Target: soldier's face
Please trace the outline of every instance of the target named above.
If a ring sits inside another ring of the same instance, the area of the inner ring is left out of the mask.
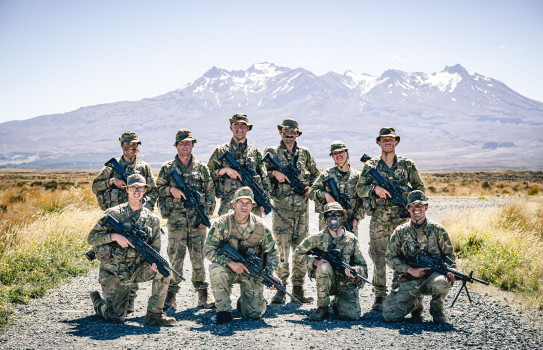
[[[144,186],[139,186],[135,185],[127,188],[127,191],[129,199],[137,201],[142,199],[146,192],[146,187]]]
[[[335,163],[339,166],[343,166],[347,160],[348,156],[348,151],[337,151],[332,153],[332,157]]]
[[[381,137],[379,142],[378,143],[381,148],[383,152],[388,153],[393,152],[398,143],[398,141],[393,137],[387,136],[383,136],[385,137]]]
[[[131,158],[135,157],[136,154],[138,149],[139,144],[135,142],[130,142],[132,143],[121,143],[121,148],[122,146],[124,156],[128,157],[126,158]]]
[[[278,133],[280,134],[282,139],[285,144],[291,144],[295,142],[297,137],[299,136],[299,132],[297,131],[291,130],[284,128]]]
[[[192,151],[193,147],[193,141],[181,141],[177,142],[176,146],[178,153],[179,156],[186,157],[190,155]]]
[[[341,212],[337,211],[332,211],[327,215],[326,220],[327,224],[329,228],[335,231],[338,229],[341,224],[343,218]]]
[[[423,219],[428,208],[428,204],[426,204],[414,203],[409,206],[408,210],[410,214],[410,216],[412,220],[417,222]]]
[[[247,217],[250,213],[252,209],[253,205],[251,200],[247,198],[242,198],[237,200],[237,201],[233,203],[234,210],[237,217]]]
[[[249,130],[248,126],[244,123],[240,122],[235,122],[231,124],[230,129],[233,133],[233,137],[238,141],[243,141],[246,137],[246,135]]]

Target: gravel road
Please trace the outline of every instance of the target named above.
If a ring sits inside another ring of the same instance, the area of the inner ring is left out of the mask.
[[[0,348],[5,349],[86,349],[94,348],[121,349],[233,349],[328,349],[332,348],[347,349],[399,348],[418,349],[461,349],[465,348],[486,349],[532,349],[543,348],[543,337],[538,328],[538,322],[527,321],[522,312],[504,303],[504,298],[483,293],[470,292],[474,303],[470,305],[464,292],[453,309],[446,308],[449,323],[444,325],[434,325],[428,311],[430,297],[425,297],[425,310],[423,323],[407,321],[392,324],[383,322],[381,314],[370,309],[373,299],[371,288],[365,287],[361,292],[362,318],[355,322],[341,321],[334,315],[325,322],[308,322],[308,315],[316,308],[316,303],[301,306],[291,303],[283,305],[269,305],[263,319],[254,321],[245,320],[234,310],[234,322],[220,326],[211,324],[210,319],[215,311],[196,308],[196,295],[190,283],[183,283],[178,299],[178,309],[168,311],[168,315],[175,317],[178,321],[175,327],[144,326],[147,299],[150,294],[150,283],[142,284],[136,304],[136,312],[128,316],[125,324],[108,324],[95,315],[89,297],[89,291],[100,289],[97,279],[97,271],[93,270],[85,276],[78,277],[48,293],[43,298],[15,307],[13,325],[0,335]],[[470,197],[431,197],[428,215],[431,219],[439,221],[445,212],[460,209],[504,205],[516,199],[501,197],[484,200]],[[367,255],[369,217],[360,222],[359,235],[364,255],[371,269],[371,261]],[[316,296],[315,283],[307,280],[306,285],[309,295]],[[317,228],[317,217],[312,212],[310,231],[315,234]],[[458,287],[456,283],[447,299],[447,306],[452,300]],[[190,264],[187,259],[185,266],[185,276],[190,278]],[[269,301],[274,292],[265,289],[265,298]],[[239,287],[235,285],[233,301],[239,296]],[[535,317],[541,321],[541,314]]]

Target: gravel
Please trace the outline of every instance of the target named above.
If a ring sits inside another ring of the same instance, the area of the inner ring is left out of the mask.
[[[528,321],[523,312],[506,304],[502,297],[471,291],[473,303],[469,303],[465,293],[461,294],[454,309],[446,308],[449,323],[444,325],[434,325],[428,311],[430,298],[426,296],[423,322],[411,322],[408,317],[404,322],[385,324],[380,313],[371,310],[373,295],[370,287],[361,289],[362,318],[355,322],[342,321],[332,314],[330,319],[322,322],[308,322],[308,315],[316,308],[316,303],[299,306],[293,303],[282,305],[270,304],[262,320],[253,321],[241,319],[236,310],[233,314],[234,322],[220,326],[211,324],[210,319],[215,311],[196,308],[196,295],[190,283],[183,283],[178,298],[178,309],[166,312],[178,320],[175,327],[144,326],[147,299],[150,294],[150,283],[141,284],[135,313],[129,315],[125,324],[111,324],[103,321],[95,315],[89,297],[89,291],[100,290],[96,269],[83,276],[74,278],[68,283],[48,292],[43,298],[31,300],[27,305],[15,305],[13,324],[0,337],[0,348],[5,349],[88,349],[92,348],[125,349],[153,348],[158,349],[200,348],[205,349],[238,348],[247,349],[328,349],[333,347],[343,349],[403,348],[414,349],[441,349],[445,348],[504,349],[543,348],[543,337],[537,325],[541,320],[541,314],[536,315],[536,322]],[[448,212],[452,210],[504,205],[517,199],[509,197],[490,198],[485,200],[471,197],[431,197],[428,215],[431,219],[438,221]],[[367,255],[369,217],[360,222],[359,233],[363,252],[371,270],[371,261]],[[309,295],[316,296],[315,283],[308,280],[305,285]],[[311,211],[310,230],[314,233],[317,229],[317,217]],[[450,304],[459,287],[457,282],[450,292],[446,304]],[[234,303],[239,295],[239,287],[235,284],[232,299]],[[184,275],[190,277],[190,263],[187,258]],[[265,297],[269,301],[274,292],[265,289]],[[265,217],[266,222],[271,223],[271,218]]]

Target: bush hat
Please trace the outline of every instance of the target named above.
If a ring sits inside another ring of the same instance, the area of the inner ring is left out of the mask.
[[[303,134],[302,133],[299,129],[297,121],[293,119],[290,118],[286,119],[285,119],[282,124],[276,126],[280,132],[283,128],[290,130],[296,131],[300,134],[297,136],[301,136]]]
[[[181,129],[177,132],[174,145],[175,147],[177,144],[177,142],[184,141],[193,141],[193,143],[197,143],[196,139],[194,139],[190,130],[188,129]]]
[[[395,129],[391,127],[384,127],[380,129],[379,135],[376,139],[377,144],[379,141],[380,143],[380,138],[384,136],[385,137],[394,137],[396,141],[400,142],[400,136],[396,135]]]
[[[333,142],[332,143],[330,147],[330,155],[331,157],[334,152],[343,151],[348,151],[348,149],[345,144],[341,141],[338,140]]]
[[[125,131],[121,136],[119,139],[120,142],[127,143],[136,143],[141,144],[141,141],[139,141],[138,136],[134,131]]]
[[[253,192],[250,187],[246,186],[240,188],[236,191],[232,200],[231,203],[234,203],[241,199],[245,198],[250,199],[253,205],[256,205],[256,202],[254,200],[254,196]]]
[[[233,117],[229,119],[231,125],[236,122],[238,122],[246,124],[248,126],[248,130],[251,130],[253,126],[252,124],[249,124],[248,118],[246,114],[242,114],[238,113],[238,114],[233,115]]]
[[[337,211],[341,212],[343,217],[346,217],[346,212],[338,202],[331,202],[333,203],[329,203],[324,206],[324,211],[323,213],[325,217],[327,213],[333,211]]]
[[[145,186],[148,191],[151,187],[151,186],[147,184],[144,177],[140,174],[133,174],[127,177],[127,185],[122,188],[126,188],[134,186]]]
[[[420,190],[417,190],[410,192],[407,198],[407,207],[408,209],[410,205],[415,203],[428,204],[427,198],[425,194],[421,191]]]

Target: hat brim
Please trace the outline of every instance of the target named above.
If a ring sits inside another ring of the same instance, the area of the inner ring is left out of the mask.
[[[134,184],[122,186],[122,188],[126,188],[125,189],[130,187],[137,186],[146,187],[147,190],[150,190],[151,186],[147,184],[141,183],[134,183]]]
[[[247,125],[248,126],[248,130],[251,130],[253,126],[253,125],[248,123],[244,121],[238,120],[229,119],[230,125],[231,125],[236,122],[243,123]]]
[[[277,125],[278,130],[281,131],[282,131],[283,128],[287,128],[287,129],[296,131],[298,132],[298,136],[301,136],[302,134],[302,132],[298,129],[292,129],[287,126],[281,125]]]
[[[339,148],[341,149],[337,149],[331,152],[330,152],[329,156],[332,156],[334,152],[337,152],[348,151],[348,148]]]
[[[376,143],[379,143],[380,142],[380,138],[383,136],[387,136],[388,135],[382,135],[382,136],[378,136],[376,139]],[[395,139],[399,144],[400,140],[400,136],[395,136]]]
[[[428,201],[417,200],[412,202],[408,204],[407,204],[406,208],[408,209],[410,205],[411,206],[413,204],[419,203],[425,205],[429,204],[428,203]]]
[[[197,140],[192,138],[186,138],[184,139],[176,140],[173,146],[176,147],[178,142],[187,141],[193,141],[193,143],[197,143]]]
[[[242,196],[232,199],[231,204],[232,202],[232,204],[236,202],[240,199],[250,199],[253,205],[256,205],[256,203],[253,198],[252,198],[248,196]]]

